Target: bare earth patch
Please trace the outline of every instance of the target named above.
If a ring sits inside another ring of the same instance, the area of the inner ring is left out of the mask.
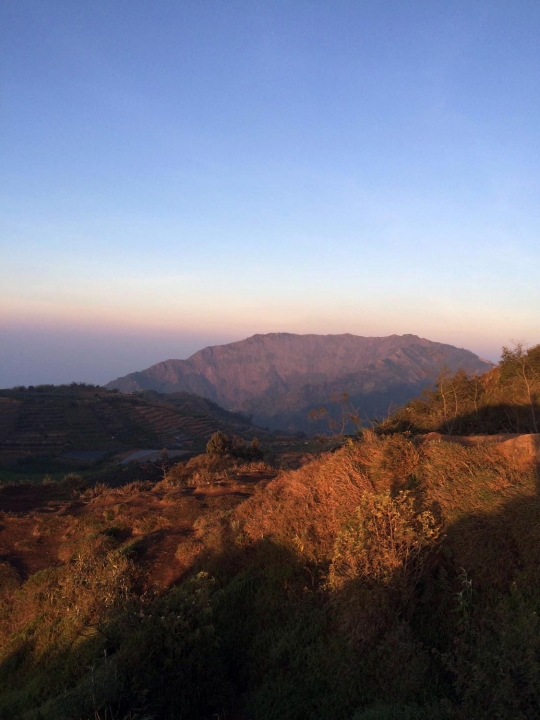
[[[201,487],[161,488],[134,483],[120,488],[97,487],[85,492],[75,492],[61,483],[38,485],[16,485],[0,488],[0,562],[9,562],[23,581],[38,571],[60,564],[77,551],[82,538],[102,533],[113,535],[117,540],[137,554],[145,575],[145,587],[165,588],[179,582],[203,547],[197,532],[203,517],[212,522],[252,495],[256,486],[273,478],[272,473],[239,473],[226,482]]]

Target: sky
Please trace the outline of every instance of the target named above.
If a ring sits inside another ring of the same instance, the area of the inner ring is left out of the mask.
[[[345,333],[374,336],[410,333],[467,348],[496,362],[503,344],[540,342],[540,4],[534,0],[440,0],[91,0],[4,0],[0,5],[2,57],[0,70],[0,387],[78,381],[101,383],[169,358],[184,358],[202,347],[268,332]]]

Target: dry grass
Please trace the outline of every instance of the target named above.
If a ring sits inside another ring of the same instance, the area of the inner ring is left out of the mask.
[[[275,474],[275,468],[262,461],[256,461],[248,462],[227,457],[212,456],[205,454],[192,458],[186,463],[178,463],[168,470],[162,480],[154,486],[159,490],[181,487],[206,487],[230,482],[242,476],[262,474]]]
[[[396,493],[411,488],[420,496],[425,507],[433,510],[447,526],[470,514],[494,515],[513,499],[524,498],[532,501],[536,495],[536,473],[529,455],[517,457],[514,453],[500,452],[497,445],[467,446],[444,442],[427,443],[420,447],[401,435],[379,437],[367,432],[362,442],[350,443],[336,453],[324,456],[297,470],[282,474],[266,487],[258,490],[253,498],[237,509],[234,520],[252,542],[267,537],[294,548],[310,560],[327,561],[331,559],[335,540],[345,521],[356,513],[365,494]]]
[[[446,521],[451,522],[466,514],[485,511],[492,512],[516,495],[534,495],[536,488],[536,476],[533,463],[524,464],[517,458],[500,453],[497,445],[490,444],[473,446],[465,446],[455,443],[441,441],[427,444],[422,447],[421,477],[429,496],[440,505]]]
[[[337,452],[323,456],[297,470],[284,473],[266,487],[258,491],[253,499],[239,508],[236,515],[244,531],[254,541],[267,537],[271,537],[291,546],[313,561],[329,560],[335,538],[346,519],[353,514],[366,492],[388,492],[396,482],[402,485],[417,466],[420,457],[414,445],[398,436],[388,438],[379,438],[367,432],[362,443],[351,442]]]
[[[156,485],[138,482],[115,489],[100,484],[90,489],[65,487],[65,506],[47,486],[28,512],[5,513],[0,517],[15,543],[29,542],[31,547],[11,550],[24,566],[40,549],[50,551],[50,566],[26,578],[12,562],[0,562],[0,655],[14,687],[37,708],[52,686],[61,694],[82,677],[81,698],[104,651],[112,649],[111,666],[126,667],[124,699],[141,688],[129,684],[133,673],[142,688],[152,675],[157,699],[163,696],[161,671],[153,675],[154,663],[163,659],[168,685],[185,662],[195,687],[211,656],[239,673],[242,694],[260,691],[258,712],[248,709],[243,717],[351,717],[377,687],[378,697],[402,702],[417,701],[432,676],[452,694],[459,684],[465,717],[489,718],[478,710],[499,666],[498,648],[504,644],[507,691],[501,696],[499,717],[538,717],[509,712],[523,684],[529,709],[535,705],[537,667],[534,613],[538,611],[535,588],[540,585],[540,503],[534,442],[519,437],[501,444],[458,444],[437,439],[419,444],[402,435],[380,437],[366,431],[362,439],[267,481],[273,470],[263,463],[241,464],[202,457],[176,467],[173,474]],[[213,571],[217,588],[212,607],[205,601],[190,625],[201,589],[197,587],[180,602],[180,594],[198,570]],[[343,687],[341,711],[317,714],[330,688]],[[133,639],[139,632],[153,653],[151,662]],[[15,507],[25,493],[12,489],[8,494]],[[55,715],[52,711],[44,718],[83,717],[82,713]],[[148,610],[173,602],[174,612]],[[111,706],[104,690],[99,713]],[[516,657],[518,680],[508,681]],[[110,678],[107,656],[102,663],[103,677]],[[288,712],[290,697],[296,698],[296,710]],[[206,716],[198,709],[186,717]],[[114,615],[120,625],[108,625]]]

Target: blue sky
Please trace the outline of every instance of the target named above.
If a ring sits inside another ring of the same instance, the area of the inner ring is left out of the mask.
[[[469,348],[493,360],[511,339],[540,343],[540,5],[535,2],[479,2],[270,0],[94,1],[88,3],[5,0],[0,9],[4,58],[0,70],[2,93],[0,158],[0,386],[78,380],[102,382],[169,357],[185,357],[204,345],[240,339],[254,333],[280,331],[384,335],[407,332]]]

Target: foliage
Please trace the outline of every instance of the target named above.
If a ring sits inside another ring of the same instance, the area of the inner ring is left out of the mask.
[[[72,515],[50,513],[33,532],[45,543],[48,529],[59,537],[60,547],[50,566],[27,576],[4,558],[0,570],[0,717],[51,720],[146,717],[190,720],[220,717],[260,720],[428,720],[502,719],[532,720],[540,715],[540,504],[537,468],[528,456],[523,462],[493,446],[471,447],[445,442],[416,444],[403,434],[381,436],[365,431],[362,438],[258,487],[249,497],[221,497],[222,487],[192,491],[193,478],[256,467],[230,457],[200,456],[178,466],[179,484],[135,483],[115,489],[103,484],[85,490],[74,477],[61,486],[73,498]],[[172,550],[168,561],[185,563],[172,585],[157,587],[147,581],[156,566],[151,544],[159,537]],[[28,517],[5,513],[0,519],[8,528]],[[53,484],[38,489],[52,493]]]
[[[402,575],[416,582],[422,571],[422,555],[426,548],[433,546],[438,536],[438,530],[436,520],[430,511],[416,509],[417,502],[411,491],[400,491],[395,498],[388,493],[378,494],[365,493],[356,509],[336,538],[329,576],[330,586],[334,589],[342,587],[348,580],[357,579],[372,583],[385,583],[394,581]]]
[[[462,369],[453,375],[447,369],[439,375],[434,388],[425,390],[421,397],[412,401],[392,414],[389,418],[378,425],[378,433],[409,432],[415,433],[434,431],[452,435],[538,432],[540,423],[540,344],[526,350],[519,342],[513,349],[503,347],[501,360],[498,367],[482,376],[468,376]]]
[[[232,441],[226,434],[221,431],[218,431],[212,435],[206,447],[206,451],[207,455],[211,456],[224,457],[232,454]]]
[[[246,446],[244,439],[234,435],[230,437],[220,430],[212,435],[206,446],[206,453],[211,457],[225,458],[229,457],[233,458],[249,460],[261,460],[263,457],[263,453],[260,447],[258,439],[255,437],[250,444]]]

